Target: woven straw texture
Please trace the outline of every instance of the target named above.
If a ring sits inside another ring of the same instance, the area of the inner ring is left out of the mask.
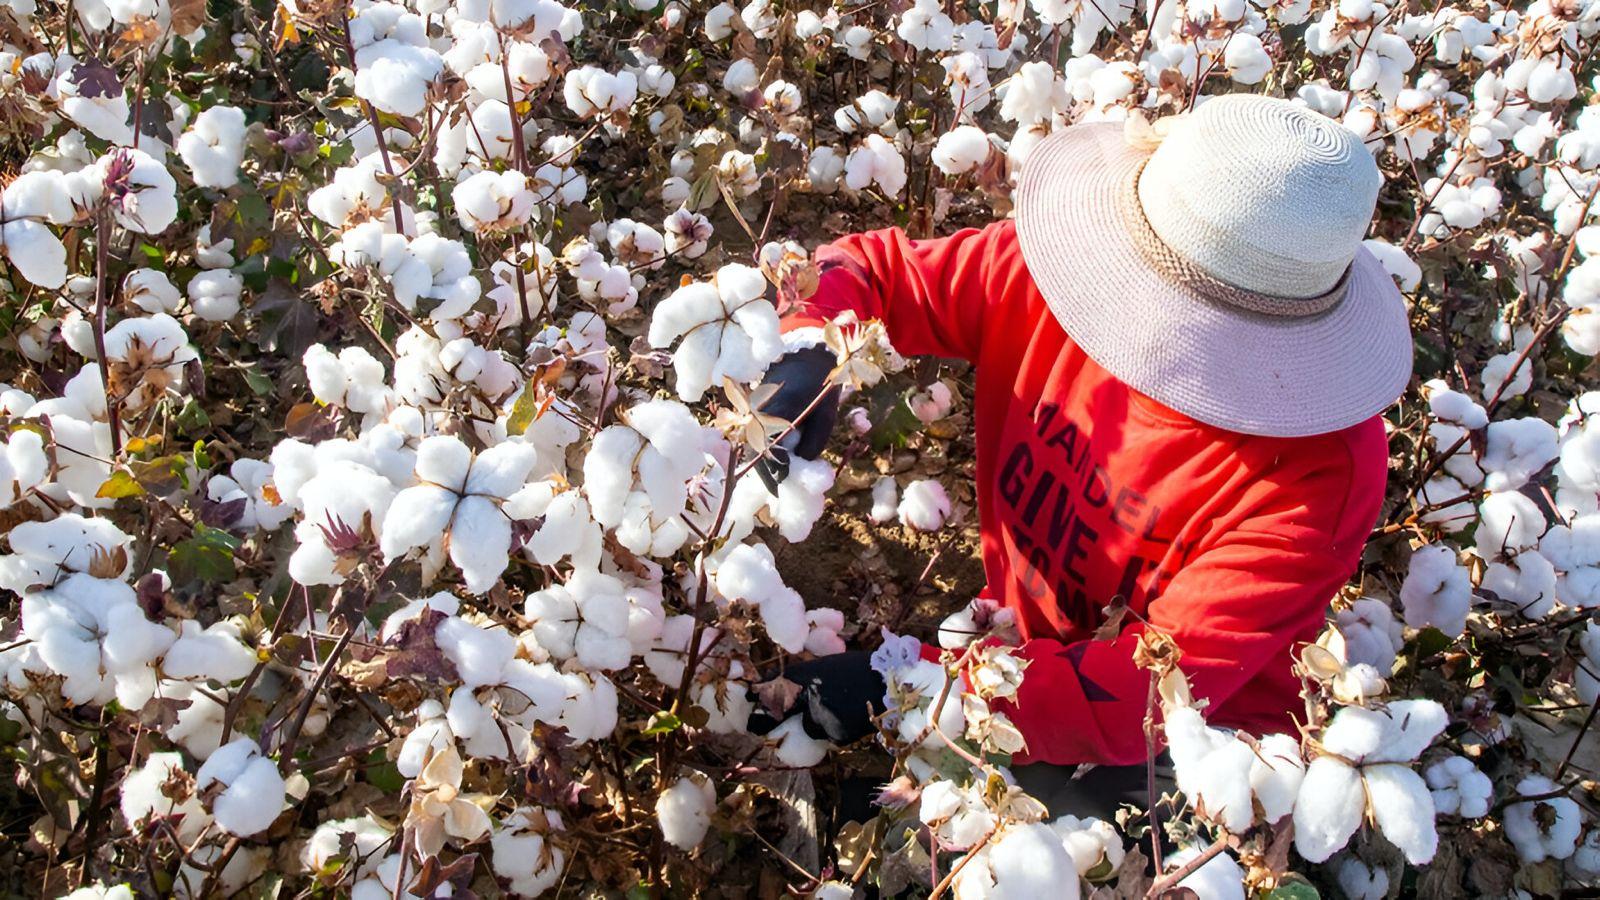
[[[1127,183],[1152,155],[1129,146],[1120,124],[1082,124],[1054,133],[1031,152],[1018,190],[1017,227],[1023,256],[1032,277],[1061,326],[1097,363],[1139,392],[1201,422],[1241,433],[1286,437],[1326,433],[1352,426],[1385,409],[1399,396],[1411,375],[1412,347],[1405,305],[1389,274],[1359,243],[1371,214],[1371,197],[1358,223],[1347,213],[1343,235],[1313,209],[1255,213],[1256,222],[1278,222],[1279,233],[1243,237],[1271,254],[1320,257],[1327,265],[1300,296],[1326,293],[1347,276],[1342,298],[1321,314],[1296,317],[1253,312],[1219,300],[1162,272],[1135,245],[1123,217]],[[1248,201],[1228,200],[1234,208],[1249,210],[1281,203],[1281,187],[1261,178],[1231,177],[1235,190],[1249,191]],[[1227,278],[1209,259],[1205,271],[1234,285],[1245,286],[1248,278]],[[1197,190],[1187,202],[1204,207]],[[1179,139],[1176,128],[1161,148]]]

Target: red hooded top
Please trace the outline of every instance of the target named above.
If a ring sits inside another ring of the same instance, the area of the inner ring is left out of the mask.
[[[1300,685],[1291,672],[1293,648],[1318,636],[1330,599],[1353,573],[1384,496],[1387,462],[1386,434],[1379,416],[1333,434],[1294,438],[1250,436],[1199,423],[1131,389],[1090,359],[1054,319],[1026,268],[1012,221],[915,242],[897,228],[849,236],[817,251],[823,273],[815,296],[784,324],[786,330],[822,323],[845,311],[882,321],[897,351],[969,359],[976,367],[977,492],[988,595],[1015,610],[1030,665],[1015,703],[1003,705],[1028,742],[1027,762],[1120,764],[1142,762],[1149,675],[1131,662],[1142,624],[1132,615],[1116,641],[1092,641],[1104,605],[1119,595],[1148,623],[1176,639],[1196,695],[1210,700],[1210,721],[1258,733],[1291,729]],[[1217,347],[1215,365],[1227,365],[1227,347]]]

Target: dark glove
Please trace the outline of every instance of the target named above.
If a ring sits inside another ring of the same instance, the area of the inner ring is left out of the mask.
[[[755,705],[748,726],[751,732],[764,735],[794,715],[801,716],[804,729],[811,738],[842,744],[851,742],[876,732],[871,716],[883,710],[886,686],[882,676],[870,667],[871,654],[866,651],[847,651],[788,666],[780,676],[799,685],[801,689],[787,710],[774,716],[756,695],[751,698]]]
[[[764,384],[780,384],[779,388],[761,408],[760,412],[796,423],[795,428],[759,460],[755,468],[770,492],[776,493],[778,484],[787,477],[791,453],[803,459],[814,460],[826,446],[836,423],[841,392],[837,385],[830,387],[822,400],[815,400],[836,364],[835,354],[825,347],[810,347],[786,353],[769,367],[763,380]]]

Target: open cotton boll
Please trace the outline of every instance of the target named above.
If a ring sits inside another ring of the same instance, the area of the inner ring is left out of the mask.
[[[393,839],[393,832],[369,814],[358,817],[325,821],[317,827],[306,842],[302,854],[302,860],[311,871],[323,871],[344,863],[349,864],[357,877],[366,877],[374,871],[381,858],[379,851]]]
[[[231,621],[223,620],[204,628],[195,620],[182,620],[178,638],[166,651],[161,662],[162,673],[169,677],[188,680],[210,680],[226,684],[243,679],[254,669],[258,658],[255,649],[245,644],[238,625]]]
[[[942,849],[960,851],[969,849],[990,835],[999,823],[998,816],[989,809],[981,782],[965,785],[946,779],[940,779],[924,786],[918,799],[918,818],[932,830]]]
[[[387,376],[383,364],[360,346],[343,347],[336,355],[321,344],[313,344],[303,354],[302,361],[313,396],[324,404],[342,407],[356,413],[386,412],[392,405],[392,393],[386,381]]]
[[[1361,824],[1366,807],[1364,788],[1358,770],[1333,757],[1323,756],[1311,761],[1307,768],[1293,815],[1296,849],[1310,862],[1323,862],[1344,847]]]
[[[493,587],[508,564],[512,533],[510,522],[499,506],[523,484],[536,456],[532,447],[518,442],[496,445],[473,457],[466,445],[453,436],[427,437],[418,447],[416,466],[418,484],[397,494],[388,512],[394,516],[381,535],[380,548],[389,560],[450,534],[449,555],[472,593],[482,593]]]
[[[975,125],[959,125],[954,130],[946,131],[933,146],[933,164],[947,175],[964,175],[989,159],[990,146],[989,135]]]
[[[756,268],[731,263],[720,268],[711,281],[691,284],[677,289],[654,309],[647,338],[652,347],[662,349],[683,338],[673,356],[678,396],[686,402],[697,402],[713,384],[720,384],[725,377],[741,383],[759,380],[766,367],[784,353],[775,309],[764,297],[768,281]]]
[[[798,593],[783,583],[770,548],[763,544],[744,544],[733,548],[717,566],[714,582],[718,592],[731,601],[745,601],[758,608],[769,637],[788,653],[800,653],[804,648],[809,631],[803,601]]]
[[[22,601],[22,637],[37,643],[39,657],[54,673],[62,676],[61,695],[73,704],[103,704],[115,698],[127,709],[141,709],[155,690],[155,672],[150,666],[176,639],[171,630],[147,620],[130,586],[78,572],[50,589],[25,594]]]
[[[1457,564],[1455,551],[1447,544],[1434,544],[1417,549],[1412,555],[1400,593],[1406,624],[1413,628],[1436,627],[1448,636],[1455,637],[1463,632],[1472,596],[1469,570]]]
[[[862,191],[876,183],[886,197],[895,197],[904,188],[907,176],[905,160],[896,146],[880,134],[874,133],[866,136],[861,145],[850,152],[844,163],[844,183],[852,191]]]
[[[563,88],[563,98],[569,110],[581,118],[604,118],[627,110],[635,101],[638,91],[637,78],[633,73],[625,71],[613,74],[594,66],[587,65],[567,72]]]
[[[874,484],[871,494],[872,503],[869,514],[872,521],[882,524],[898,519],[899,507],[898,487],[894,477],[886,475],[880,477]]]
[[[826,608],[807,611],[806,620],[810,629],[805,642],[805,651],[816,656],[824,656],[845,652],[846,646],[839,633],[845,626],[843,611],[836,609]]]
[[[1486,361],[1480,376],[1483,396],[1487,399],[1498,395],[1503,400],[1523,396],[1532,387],[1533,365],[1528,360],[1519,360],[1521,353],[1502,353],[1491,357]]]
[[[632,659],[632,644],[628,637],[630,607],[621,581],[594,571],[578,571],[563,585],[556,585],[528,595],[524,614],[533,624],[533,633],[540,646],[557,659],[575,658],[586,668],[604,671],[625,668]]]
[[[1422,384],[1422,393],[1429,403],[1431,413],[1438,419],[1458,425],[1469,430],[1476,430],[1489,424],[1486,411],[1467,394],[1453,390],[1441,379],[1434,379]]]
[[[1164,729],[1179,788],[1202,815],[1233,832],[1242,833],[1250,828],[1254,818],[1251,784],[1252,764],[1257,760],[1250,747],[1229,733],[1208,727],[1198,710],[1180,706],[1165,710]]]
[[[955,27],[953,22],[936,0],[917,0],[914,4],[901,15],[896,31],[898,36],[915,49],[926,52],[941,52],[953,48]]]
[[[1552,425],[1538,418],[1526,417],[1497,421],[1488,425],[1486,446],[1479,465],[1488,473],[1483,486],[1490,491],[1510,491],[1521,487],[1558,456],[1557,430]]]
[[[215,698],[227,699],[228,691],[208,691],[186,682],[164,681],[157,686],[157,696],[188,703],[177,714],[177,723],[164,729],[165,736],[199,760],[205,761],[217,748],[221,742],[223,721],[227,711],[225,706]]]
[[[1582,813],[1577,803],[1568,797],[1562,796],[1538,801],[1512,803],[1504,808],[1503,826],[1506,836],[1514,846],[1523,862],[1533,864],[1549,859],[1567,859],[1575,852],[1582,825]],[[1516,786],[1517,793],[1524,797],[1549,794],[1559,787],[1545,775],[1531,774],[1524,777]]]
[[[0,442],[0,510],[18,501],[29,491],[42,484],[49,473],[49,462],[44,450],[43,437],[36,431],[18,430],[12,432],[7,440]]]
[[[165,273],[156,269],[144,268],[131,271],[122,282],[122,298],[147,313],[174,313],[182,303],[182,295]]]
[[[152,235],[165,231],[176,218],[178,210],[175,181],[165,163],[138,149],[120,148],[99,158],[95,170],[114,197],[109,205],[117,224],[131,231]]]
[[[1420,266],[1402,249],[1380,239],[1369,239],[1362,242],[1363,246],[1381,263],[1389,275],[1393,277],[1402,291],[1408,293],[1415,290],[1420,283],[1422,274]],[[1342,109],[1344,104],[1341,98],[1335,110]]]
[[[556,885],[565,871],[568,859],[566,851],[549,836],[554,832],[561,831],[564,825],[557,810],[523,806],[499,823],[490,839],[491,863],[495,875],[508,881],[513,894],[524,897],[537,897]]]
[[[1274,824],[1292,812],[1305,771],[1306,764],[1301,757],[1299,741],[1287,734],[1275,733],[1260,738],[1249,772],[1249,784],[1266,822]]]
[[[948,416],[953,404],[953,395],[947,384],[942,381],[935,381],[926,388],[910,395],[907,399],[907,404],[917,419],[925,424],[930,424]]]
[[[1493,794],[1493,785],[1489,778],[1468,759],[1462,756],[1450,755],[1428,766],[1424,774],[1427,785],[1432,793],[1435,810],[1440,815],[1455,815],[1464,818],[1480,818],[1487,814]]]
[[[191,123],[189,129],[178,140],[176,150],[193,174],[196,184],[202,187],[227,188],[238,183],[238,170],[243,158],[246,124],[243,110],[229,106],[212,106],[200,112]]]
[[[237,315],[241,307],[241,298],[244,288],[243,278],[227,269],[213,269],[198,273],[189,281],[186,288],[191,307],[197,317],[209,321],[229,321]]]
[[[1384,677],[1392,673],[1399,648],[1403,645],[1403,630],[1388,603],[1379,599],[1363,597],[1356,599],[1348,609],[1340,610],[1335,614],[1334,630],[1340,639],[1338,647],[1328,646],[1348,665],[1368,664]]]
[[[1432,796],[1422,777],[1408,766],[1399,764],[1384,764],[1362,767],[1362,774],[1371,813],[1384,836],[1403,852],[1408,862],[1420,866],[1431,861],[1437,849],[1436,814]]]
[[[1381,867],[1373,867],[1355,855],[1347,855],[1340,858],[1336,868],[1336,876],[1339,886],[1349,900],[1384,900],[1387,896],[1390,882],[1387,870]]]
[[[1536,547],[1548,524],[1538,505],[1524,494],[1514,491],[1490,493],[1479,506],[1481,521],[1475,534],[1476,550],[1480,556],[1489,560],[1518,553]]]
[[[100,882],[96,882],[63,895],[60,900],[134,900],[135,896],[127,883],[108,886]]]
[[[1448,715],[1440,704],[1433,700],[1413,699],[1392,701],[1377,709],[1353,706],[1340,708],[1324,732],[1320,741],[1327,751],[1360,764],[1379,762],[1407,763],[1416,760],[1448,723]]]
[[[0,228],[0,241],[11,264],[26,281],[43,288],[54,289],[61,287],[66,281],[66,250],[59,238],[45,224],[29,219],[16,219],[4,223]]]
[[[1049,823],[1072,858],[1080,878],[1101,880],[1120,869],[1126,853],[1122,838],[1110,822],[1091,817],[1079,818],[1070,814],[1053,820]]]
[[[837,470],[823,459],[807,460],[797,457],[791,457],[788,476],[779,485],[778,491],[768,503],[768,508],[783,539],[797,543],[805,540],[824,510],[827,492],[833,488]]]
[[[211,817],[205,811],[196,794],[182,787],[177,788],[180,798],[172,798],[164,787],[169,781],[181,786],[184,773],[182,754],[174,752],[151,753],[143,764],[125,775],[121,783],[120,809],[129,826],[134,829],[158,819],[167,819],[175,827],[178,840],[187,845],[193,842],[209,824]]]
[[[1271,57],[1266,51],[1259,37],[1248,33],[1236,32],[1228,40],[1224,54],[1224,64],[1232,80],[1240,84],[1251,85],[1259,83],[1272,69],[1273,62]]]
[[[698,773],[692,773],[681,777],[662,793],[655,803],[655,814],[664,839],[681,850],[690,851],[699,846],[708,831],[716,800],[715,790],[707,779]]]
[[[1539,552],[1531,550],[1519,553],[1503,562],[1495,562],[1487,565],[1480,586],[1483,591],[1492,593],[1530,619],[1543,617],[1553,609],[1558,596],[1558,578],[1556,570],[1549,560]]]
[[[484,169],[456,184],[452,191],[452,202],[462,226],[471,232],[498,231],[518,228],[528,222],[535,208],[535,198],[523,173],[513,170],[498,173]]]
[[[1245,900],[1247,893],[1244,885],[1245,871],[1230,853],[1224,852],[1214,857],[1188,876],[1178,882],[1176,886],[1193,891],[1198,900]],[[1179,868],[1200,855],[1199,847],[1187,846],[1167,855],[1164,866],[1169,870]]]
[[[209,803],[217,825],[230,834],[246,838],[267,829],[283,809],[286,795],[285,784],[274,761],[262,755],[256,741],[247,737],[240,737],[212,753],[196,774],[195,789],[202,796],[206,796],[214,784],[221,787]]]
[[[920,479],[907,485],[897,508],[897,515],[901,522],[916,530],[930,532],[942,527],[951,510],[951,502],[942,484],[936,480]]]

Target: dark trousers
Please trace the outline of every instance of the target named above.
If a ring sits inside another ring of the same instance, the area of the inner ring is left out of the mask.
[[[1150,805],[1147,766],[1143,764],[1127,766],[1083,766],[1034,763],[1011,768],[1018,786],[1046,805],[1051,819],[1069,814],[1081,818],[1090,816],[1114,823],[1118,808],[1129,804],[1144,812]],[[1177,793],[1170,758],[1164,751],[1157,757],[1155,767],[1155,797]]]

